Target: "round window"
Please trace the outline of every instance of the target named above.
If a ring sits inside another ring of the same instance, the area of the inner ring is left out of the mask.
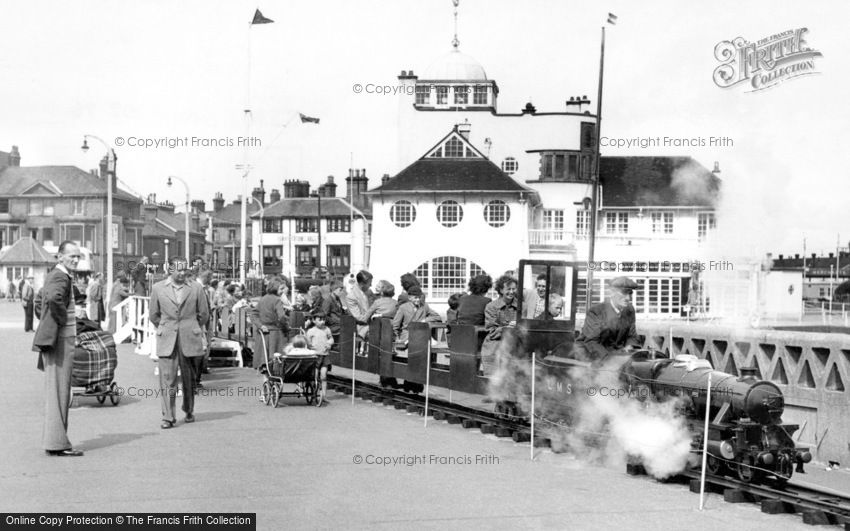
[[[463,211],[461,205],[454,201],[449,200],[441,203],[437,209],[437,219],[444,227],[453,227],[458,225],[461,221],[463,217]]]
[[[410,226],[415,221],[416,215],[416,211],[414,205],[407,201],[399,201],[394,203],[390,209],[390,216],[391,220],[396,226],[404,228]]]
[[[486,222],[493,227],[502,227],[510,220],[510,208],[506,203],[500,200],[493,200],[486,205],[484,211],[484,217]]]

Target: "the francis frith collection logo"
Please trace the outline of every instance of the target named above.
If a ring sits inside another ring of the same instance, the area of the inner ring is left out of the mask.
[[[808,32],[807,27],[789,30],[752,42],[741,37],[718,43],[714,50],[715,58],[722,63],[714,71],[713,77],[715,84],[722,88],[729,88],[747,81],[754,92],[773,87],[785,81],[806,75],[815,74],[815,58],[823,56],[820,52],[807,46],[805,37]]]

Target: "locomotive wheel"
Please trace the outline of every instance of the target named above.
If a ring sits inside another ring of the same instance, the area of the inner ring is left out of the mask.
[[[279,383],[275,383],[272,385],[272,389],[270,397],[271,401],[271,406],[277,409],[280,399],[281,387]]]
[[[737,475],[740,480],[745,483],[749,483],[758,482],[762,475],[762,473],[759,469],[755,468],[755,462],[751,456],[745,456],[737,463],[736,468]]]
[[[271,401],[272,386],[268,380],[265,380],[262,386],[261,402],[265,405],[269,405]]]
[[[724,461],[718,458],[711,456],[707,456],[707,471],[712,474],[717,476],[723,475],[726,471],[726,465]]]

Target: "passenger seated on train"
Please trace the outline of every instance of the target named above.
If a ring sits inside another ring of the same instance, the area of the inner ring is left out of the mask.
[[[455,293],[450,296],[447,301],[448,305],[448,309],[446,315],[446,324],[450,325],[453,324],[457,324],[458,313],[458,309],[460,298],[465,294],[461,293]]]
[[[425,300],[425,296],[419,286],[412,286],[408,292],[409,300],[399,307],[393,321],[393,328],[397,343],[402,344],[405,349],[409,338],[408,331],[408,327],[411,322],[441,322],[440,316],[428,306]]]
[[[533,290],[525,290],[523,294],[523,318],[528,319],[543,319],[550,320],[560,316],[564,307],[564,301],[562,296],[553,292],[549,293],[548,315],[545,311],[544,299],[546,295],[547,278],[545,274],[541,274],[536,277],[535,286]]]
[[[626,353],[635,348],[640,348],[640,341],[637,336],[635,322],[635,313],[631,303],[631,295],[633,290],[637,288],[637,284],[627,277],[618,277],[611,281],[608,292],[608,297],[604,302],[593,305],[587,313],[584,325],[574,344],[574,355],[577,359],[587,361],[602,361],[610,355]]]
[[[486,295],[492,286],[492,278],[488,275],[478,275],[471,279],[468,285],[470,293],[462,296],[459,301],[457,321],[458,324],[468,325],[483,326],[485,321],[484,308],[492,301]]]
[[[398,296],[398,304],[399,306],[409,300],[408,291],[411,287],[416,286],[421,286],[419,279],[411,273],[406,273],[400,277],[400,284],[402,289]]]
[[[366,312],[365,319],[368,322],[375,318],[379,318],[383,317],[392,319],[395,315],[397,310],[397,303],[394,298],[395,292],[395,288],[389,281],[381,280],[376,284],[375,289],[378,296]]]
[[[495,288],[500,297],[489,303],[485,309],[485,327],[488,333],[482,345],[481,352],[481,370],[486,375],[493,374],[497,366],[496,354],[498,345],[501,339],[504,328],[516,326],[518,308],[516,296],[517,290],[517,281],[510,276],[504,275],[496,281]]]

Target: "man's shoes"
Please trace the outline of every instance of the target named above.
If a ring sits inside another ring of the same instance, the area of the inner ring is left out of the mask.
[[[163,420],[161,423],[161,429],[169,429],[173,427],[175,422],[167,420]]]
[[[47,455],[54,456],[65,456],[72,457],[83,456],[84,452],[79,450],[75,450],[72,448],[61,450],[46,450]]]
[[[185,419],[185,423],[193,423],[195,420],[195,418],[193,414],[191,413],[187,413]]]

